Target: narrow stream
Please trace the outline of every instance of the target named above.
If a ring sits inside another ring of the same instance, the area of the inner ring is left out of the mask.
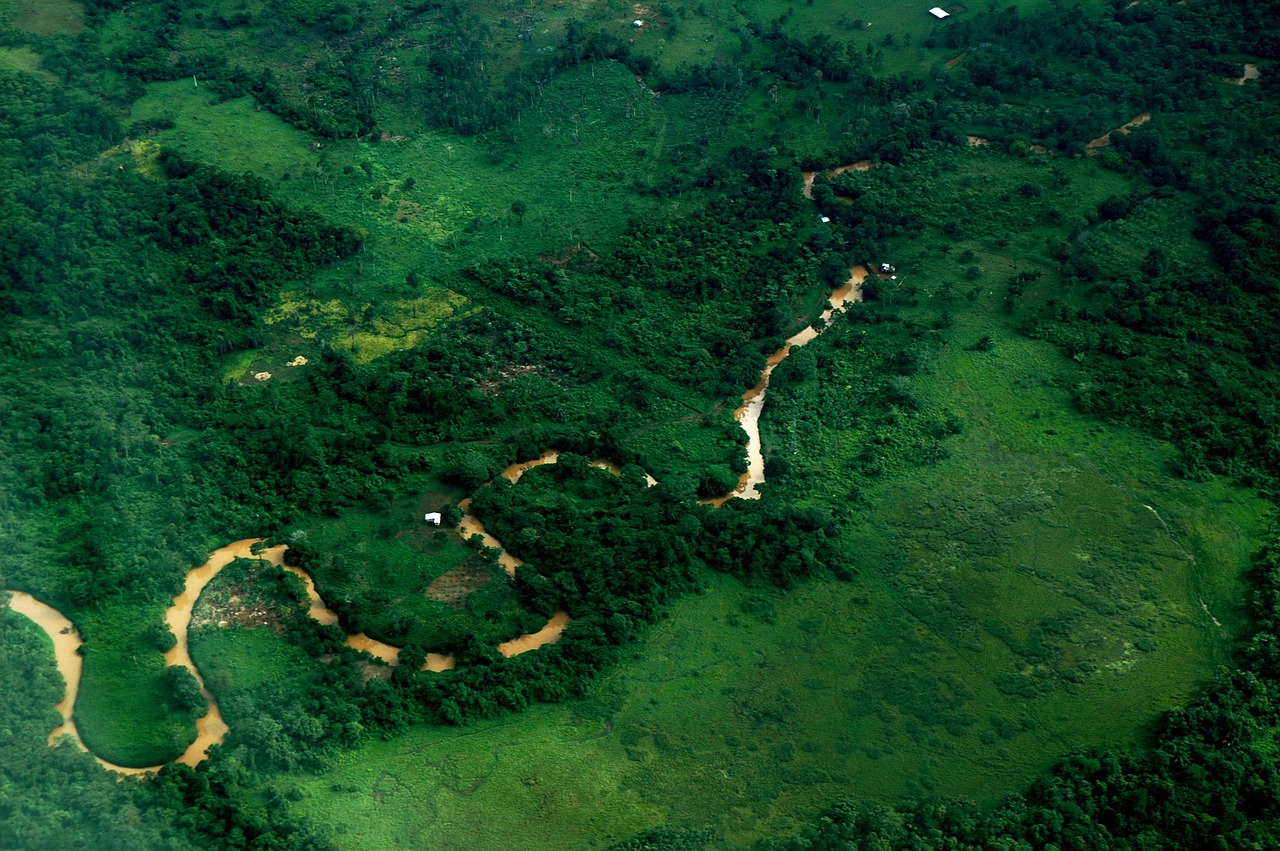
[[[764,462],[759,431],[759,422],[772,372],[792,351],[816,338],[821,331],[816,325],[824,329],[828,326],[833,315],[848,304],[862,300],[862,285],[868,273],[864,267],[855,267],[844,285],[833,291],[828,301],[828,306],[817,322],[787,339],[783,346],[768,358],[759,382],[742,396],[742,404],[733,412],[747,436],[748,471],[742,475],[736,488],[724,496],[699,500],[704,504],[719,507],[732,498],[760,499],[759,485],[764,483]]]
[[[1248,80],[1258,79],[1261,75],[1259,70],[1254,63],[1243,63],[1242,77],[1234,78],[1223,78],[1225,82],[1231,83],[1236,85],[1243,86]]]

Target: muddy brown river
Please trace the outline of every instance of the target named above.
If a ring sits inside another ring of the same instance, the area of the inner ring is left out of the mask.
[[[297,575],[304,583],[309,603],[309,616],[323,624],[338,623],[338,615],[325,605],[309,575],[300,568],[282,565],[285,545],[252,551],[263,539],[242,539],[214,551],[206,562],[188,572],[183,589],[166,611],[165,619],[177,641],[165,657],[166,666],[182,665],[192,672],[208,703],[208,712],[196,722],[197,736],[176,761],[193,767],[206,759],[210,748],[222,742],[229,730],[189,653],[188,631],[194,607],[206,585],[236,558],[261,559]],[[832,317],[850,303],[860,301],[867,270],[856,266],[847,281],[829,295],[828,305],[817,321],[787,339],[782,347],[769,357],[757,385],[744,393],[734,414],[747,436],[748,469],[730,494],[700,501],[717,508],[732,498],[760,499],[759,486],[765,481],[759,422],[772,372],[793,350],[810,342],[829,326]],[[78,748],[88,751],[75,726],[74,707],[81,680],[83,661],[79,651],[83,642],[73,623],[56,609],[23,592],[11,591],[9,607],[39,625],[54,643],[56,665],[66,684],[65,696],[56,708],[63,721],[48,737],[51,746],[69,737]],[[557,642],[571,619],[564,610],[557,611],[541,629],[499,644],[497,650],[507,658]],[[498,562],[511,577],[522,562],[508,552],[470,511],[470,499],[458,503],[464,514],[456,530],[466,540],[478,534],[485,546],[499,550]],[[400,649],[360,633],[348,636],[346,644],[392,665],[398,664]],[[539,458],[510,466],[499,475],[515,484],[528,469],[557,462],[559,452],[547,449]],[[444,671],[455,668],[454,657],[431,652],[421,670]],[[102,766],[124,775],[158,771],[162,766],[130,767],[117,765],[94,756]],[[829,179],[849,170],[860,171],[872,168],[869,159],[828,170]],[[809,199],[817,172],[804,172],[803,194]],[[591,465],[619,475],[618,465],[598,459]],[[1151,117],[1145,113],[1118,130],[1123,133]],[[1106,144],[1109,135],[1090,143],[1090,148]],[[648,486],[657,482],[646,474]]]
[[[1117,128],[1087,143],[1087,154],[1091,156],[1096,154],[1103,148],[1110,144],[1111,137],[1114,133],[1127,134],[1133,129],[1149,121],[1152,117],[1151,112],[1144,112]]]
[[[188,631],[193,609],[204,587],[236,558],[261,559],[290,571],[302,579],[307,591],[310,617],[324,624],[337,623],[338,617],[321,599],[310,576],[299,568],[282,565],[285,545],[264,549],[255,556],[251,549],[262,539],[243,539],[216,550],[207,561],[187,574],[184,588],[166,611],[165,618],[176,639],[175,646],[165,654],[166,666],[182,665],[193,673],[209,705],[207,713],[196,722],[197,736],[176,761],[193,767],[207,758],[209,748],[222,742],[229,731],[214,697],[207,689],[189,653]],[[74,706],[81,680],[83,660],[79,652],[82,641],[72,622],[56,609],[23,592],[10,592],[10,609],[29,618],[44,630],[54,644],[56,665],[66,684],[65,697],[56,707],[64,722],[49,735],[49,744],[54,745],[67,736],[82,750],[88,750],[79,734],[74,721]],[[508,657],[527,652],[557,641],[569,619],[566,612],[556,613],[545,626],[536,632],[520,636],[498,646],[499,652]],[[400,649],[360,633],[347,636],[347,644],[393,665],[398,663]],[[445,671],[456,667],[452,656],[432,652],[421,669],[432,671]],[[94,756],[104,767],[124,775],[158,771],[162,766],[131,767],[118,765]]]
[[[863,160],[835,168],[825,173],[827,178],[831,179],[847,171],[865,171],[872,168],[872,162],[868,160]],[[803,197],[812,200],[812,188],[818,172],[802,172],[803,182]]]

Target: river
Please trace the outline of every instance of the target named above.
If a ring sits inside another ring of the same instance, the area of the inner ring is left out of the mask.
[[[847,171],[865,171],[872,168],[872,160],[862,160],[857,162],[837,167],[827,172],[825,177],[832,179]],[[803,184],[803,197],[812,200],[812,188],[818,172],[802,172]]]
[[[764,483],[764,461],[759,430],[759,422],[772,372],[793,350],[810,342],[829,324],[833,315],[848,304],[862,300],[862,285],[868,273],[864,266],[851,269],[849,279],[829,296],[828,305],[817,322],[805,328],[786,340],[783,346],[768,358],[759,382],[742,396],[742,403],[733,413],[747,436],[748,469],[741,477],[736,488],[726,495],[700,500],[704,504],[719,507],[732,498],[760,499],[759,485]]]
[[[188,572],[183,589],[166,611],[165,619],[177,642],[165,655],[166,666],[182,665],[191,671],[208,703],[208,712],[196,722],[197,736],[176,761],[193,767],[206,759],[210,748],[222,742],[229,731],[213,695],[209,692],[189,652],[188,632],[194,607],[207,584],[236,558],[261,559],[297,575],[305,586],[311,617],[322,624],[338,623],[338,616],[322,600],[309,574],[297,567],[282,565],[286,545],[260,549],[261,539],[242,539],[214,551],[206,562]],[[810,342],[828,327],[835,312],[862,298],[862,285],[868,273],[865,267],[854,267],[848,280],[829,295],[827,307],[817,321],[788,338],[769,358],[757,384],[743,394],[734,415],[747,436],[748,468],[731,493],[700,501],[717,508],[732,498],[760,499],[759,485],[765,481],[759,422],[772,372],[793,350]],[[74,707],[82,676],[81,638],[73,623],[56,609],[23,592],[11,591],[10,609],[30,618],[47,633],[54,645],[56,665],[66,684],[65,697],[56,707],[63,721],[49,736],[50,746],[69,736],[81,750],[87,750],[74,722]],[[496,649],[507,658],[557,642],[570,620],[568,612],[558,610],[540,630],[501,643]],[[509,553],[470,511],[470,499],[459,502],[463,515],[456,531],[465,539],[478,534],[486,546],[499,550],[498,562],[511,577],[523,562]],[[400,649],[360,633],[347,636],[346,644],[392,665],[398,664]],[[499,474],[515,484],[528,469],[557,462],[560,453],[547,449],[536,459],[512,465]],[[448,654],[430,653],[421,669],[440,672],[453,669],[457,661]],[[126,767],[95,757],[102,766],[124,775],[158,771],[162,766]],[[872,162],[865,160],[827,171],[829,179],[849,170],[869,170]],[[618,466],[606,460],[594,460],[591,465],[620,475]],[[803,194],[809,199],[816,173],[805,171]],[[1143,114],[1120,130],[1142,123],[1150,114]],[[646,473],[646,482],[650,487],[657,482]]]
[[[243,539],[216,550],[205,563],[188,572],[183,589],[166,611],[165,619],[176,639],[175,645],[165,655],[166,666],[181,665],[191,671],[208,703],[208,712],[196,722],[197,736],[176,761],[193,767],[207,758],[209,748],[222,742],[229,731],[214,697],[207,689],[189,653],[188,632],[193,609],[205,586],[236,558],[262,559],[302,578],[308,596],[310,617],[324,624],[338,623],[338,615],[327,607],[318,593],[310,576],[299,568],[282,565],[285,545],[262,549],[256,556],[252,550],[262,539]],[[62,717],[62,723],[48,737],[51,746],[68,736],[80,750],[88,751],[74,723],[74,706],[82,677],[83,659],[80,653],[82,641],[72,622],[56,609],[24,592],[11,591],[10,608],[30,619],[43,629],[54,644],[56,666],[66,685],[65,698],[55,707]],[[517,637],[498,646],[499,652],[508,657],[527,652],[557,641],[569,619],[567,613],[559,611],[538,631]],[[346,637],[348,646],[368,653],[391,665],[398,664],[400,649],[360,633]],[[421,670],[443,671],[455,668],[454,657],[430,652]],[[94,756],[104,767],[122,774],[139,774],[158,771],[162,766],[129,767],[112,763]],[[522,467],[537,466],[535,461]]]
[[[1103,148],[1110,144],[1112,133],[1128,134],[1132,129],[1149,121],[1152,117],[1151,112],[1144,112],[1117,128],[1101,136],[1090,141],[1087,145],[1087,155],[1095,155]]]

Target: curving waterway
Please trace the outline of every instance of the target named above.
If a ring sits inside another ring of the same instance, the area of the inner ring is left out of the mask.
[[[244,539],[215,550],[206,562],[188,572],[183,589],[166,611],[165,619],[177,641],[165,655],[166,666],[182,666],[191,671],[208,703],[208,712],[197,721],[197,737],[176,761],[193,767],[206,758],[211,747],[223,741],[229,729],[189,654],[188,632],[194,607],[206,585],[236,558],[261,559],[297,575],[305,585],[311,618],[323,624],[337,624],[338,616],[323,602],[309,574],[297,567],[282,565],[286,546],[256,549],[263,539]],[[760,499],[759,487],[765,480],[759,422],[772,372],[793,350],[810,342],[829,326],[832,317],[849,303],[861,301],[867,268],[854,267],[848,280],[829,295],[828,305],[817,321],[787,339],[768,359],[758,383],[743,394],[734,415],[747,436],[748,469],[730,493],[700,502],[717,508],[732,498]],[[56,665],[66,684],[65,697],[56,707],[63,721],[49,736],[50,746],[69,738],[80,750],[88,751],[76,728],[73,711],[83,672],[82,639],[72,622],[56,609],[24,592],[10,591],[9,608],[31,619],[46,632],[54,645]],[[557,642],[571,619],[567,612],[558,610],[540,630],[498,644],[497,651],[507,658]],[[456,531],[466,540],[478,534],[485,546],[499,550],[498,562],[511,577],[523,561],[510,554],[470,511],[470,499],[459,502],[463,515]],[[398,664],[400,649],[360,633],[347,636],[346,644],[392,665]],[[558,462],[559,451],[549,449],[536,459],[511,465],[499,475],[515,484],[528,469]],[[421,670],[441,672],[455,668],[456,660],[451,655],[430,653]],[[120,774],[139,774],[158,771],[162,766],[130,767],[114,764],[94,755],[101,765]],[[871,161],[865,160],[828,171],[827,177],[871,168]],[[817,172],[804,172],[803,196],[809,199]],[[606,460],[594,460],[591,465],[619,475],[620,467]],[[1147,113],[1122,127],[1121,132],[1148,119]],[[646,473],[646,484],[653,486],[657,482]]]
[[[191,671],[208,703],[208,712],[196,722],[197,737],[175,761],[194,767],[206,758],[211,747],[222,742],[229,731],[214,697],[207,689],[189,653],[188,631],[193,610],[203,588],[236,558],[260,559],[281,567],[302,579],[308,596],[310,617],[324,624],[338,623],[338,617],[321,599],[310,576],[300,568],[282,565],[285,545],[252,551],[263,539],[243,539],[216,550],[207,561],[187,574],[183,590],[166,611],[165,619],[176,638],[175,646],[165,654],[166,666],[181,665]],[[75,725],[74,708],[83,669],[82,639],[72,622],[56,609],[24,592],[11,591],[9,607],[32,620],[45,631],[54,645],[56,665],[66,684],[64,699],[55,706],[63,721],[49,736],[49,745],[55,745],[67,737],[81,750],[88,751]],[[569,619],[567,613],[559,611],[538,631],[515,638],[498,646],[499,652],[508,658],[558,641]],[[346,645],[370,654],[391,665],[398,664],[400,649],[360,633],[347,636]],[[456,662],[452,656],[430,652],[421,670],[438,671],[454,669]],[[94,755],[101,765],[120,774],[139,774],[158,771],[162,766],[131,767],[115,764]]]

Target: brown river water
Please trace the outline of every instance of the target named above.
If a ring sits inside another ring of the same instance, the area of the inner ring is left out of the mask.
[[[1249,80],[1258,79],[1261,75],[1257,67],[1252,63],[1244,63],[1242,76],[1238,78],[1224,78],[1225,82],[1233,83],[1242,86]]]
[[[826,178],[831,179],[847,171],[865,171],[872,168],[872,162],[868,160],[864,160],[838,167],[826,172]],[[803,197],[812,200],[812,188],[818,172],[802,172],[803,182]]]
[[[1103,148],[1110,144],[1112,133],[1128,134],[1132,129],[1145,123],[1150,120],[1153,115],[1149,112],[1144,112],[1117,128],[1087,143],[1087,154],[1091,156],[1096,154]]]
[[[844,285],[832,292],[827,307],[816,322],[786,340],[783,346],[768,358],[759,382],[742,396],[742,403],[733,413],[748,437],[748,471],[742,475],[736,488],[724,496],[701,500],[703,504],[719,507],[732,498],[760,499],[759,485],[764,483],[764,462],[759,431],[759,422],[772,372],[793,350],[810,342],[821,332],[817,326],[825,330],[834,314],[850,303],[862,301],[862,285],[868,273],[864,267],[854,267]]]
[[[209,748],[222,742],[229,730],[212,695],[208,690],[189,654],[188,631],[194,606],[205,586],[236,558],[259,558],[290,571],[304,581],[311,617],[324,625],[338,623],[338,616],[321,599],[310,576],[300,568],[283,565],[284,545],[251,552],[261,539],[241,539],[215,551],[204,564],[188,572],[184,587],[164,616],[177,641],[165,656],[166,666],[181,665],[191,670],[210,706],[205,716],[197,720],[197,738],[176,761],[193,766],[206,759]],[[862,300],[862,285],[868,273],[864,267],[853,268],[845,284],[833,291],[819,320],[787,339],[783,346],[769,357],[758,384],[744,393],[734,415],[747,435],[748,468],[733,491],[721,497],[701,501],[717,508],[732,498],[760,499],[759,486],[765,481],[759,422],[772,372],[794,349],[813,341],[845,305]],[[81,638],[71,621],[56,609],[23,592],[10,592],[10,608],[32,620],[47,633],[54,645],[56,665],[66,684],[65,697],[56,707],[63,721],[49,736],[50,746],[69,736],[76,746],[87,751],[74,722],[74,706],[82,675]],[[507,658],[557,642],[571,618],[561,609],[539,630],[499,644],[497,650]],[[499,551],[499,563],[512,577],[521,561],[509,553],[470,511],[470,499],[458,503],[464,515],[456,530],[465,539],[479,534],[484,544]],[[360,633],[347,636],[347,644],[392,665],[398,664],[400,649]],[[548,449],[539,458],[510,466],[499,475],[514,483],[533,467],[556,463],[560,453]],[[443,671],[455,668],[454,657],[431,652],[421,670]],[[124,775],[158,771],[162,766],[124,767],[94,756],[102,766]],[[871,168],[871,161],[865,160],[830,170],[828,178],[850,170],[860,171]],[[598,459],[590,464],[615,474],[621,473],[618,465]],[[805,172],[803,194],[809,199],[816,172]],[[1119,129],[1122,133],[1150,118],[1146,113]],[[646,474],[648,486],[657,482]]]
[[[182,665],[192,672],[209,704],[208,712],[196,722],[197,737],[176,761],[193,767],[205,759],[211,746],[221,743],[229,731],[214,697],[207,689],[189,653],[188,630],[194,606],[205,586],[236,558],[259,558],[292,572],[303,580],[309,600],[309,615],[323,624],[338,623],[337,614],[327,607],[317,592],[310,576],[299,568],[282,565],[285,545],[264,549],[256,556],[250,549],[262,539],[245,539],[228,545],[212,553],[208,561],[188,573],[184,588],[166,612],[165,618],[177,640],[174,647],[165,654],[166,665]],[[11,609],[29,618],[44,630],[54,644],[56,665],[66,684],[65,698],[56,706],[64,722],[50,734],[49,743],[53,745],[68,735],[81,750],[88,750],[79,734],[74,721],[73,710],[81,679],[83,660],[79,653],[82,641],[72,622],[54,608],[22,592],[9,592]],[[508,657],[533,650],[558,640],[569,619],[565,612],[557,612],[542,629],[498,645],[499,652]],[[399,649],[360,633],[347,636],[347,644],[355,649],[365,651],[391,665],[398,664]],[[430,653],[422,670],[442,671],[454,668],[455,660],[449,655]],[[124,775],[158,771],[162,766],[126,767],[95,757],[105,767]]]

